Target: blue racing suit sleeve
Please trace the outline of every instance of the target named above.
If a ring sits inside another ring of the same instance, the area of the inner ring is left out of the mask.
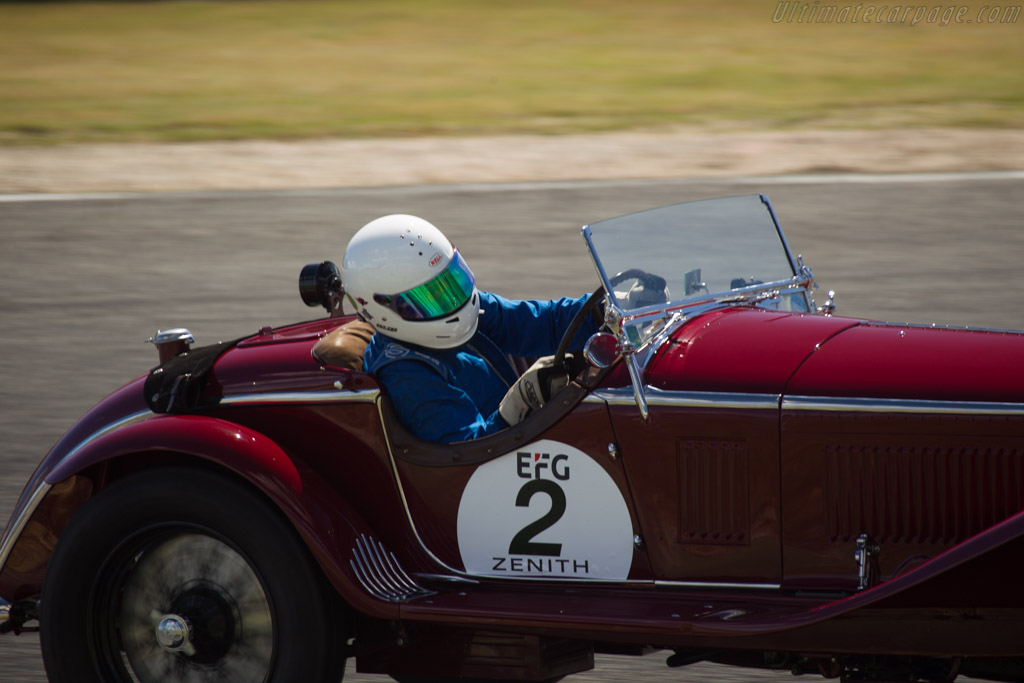
[[[479,329],[494,342],[503,352],[518,356],[544,356],[554,354],[563,335],[575,315],[587,300],[587,295],[577,298],[565,297],[548,301],[524,300],[511,300],[493,293],[480,291],[481,311]],[[592,315],[587,317],[569,345],[569,351],[581,350],[589,336],[598,330],[599,324]]]
[[[495,408],[489,415],[483,415],[478,407],[463,388],[448,381],[434,369],[424,363],[412,361],[384,365],[376,373],[377,378],[386,388],[396,413],[403,425],[420,439],[440,443],[449,443],[479,438],[502,430],[509,426]]]

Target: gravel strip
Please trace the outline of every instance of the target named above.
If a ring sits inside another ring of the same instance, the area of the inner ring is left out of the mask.
[[[832,130],[722,132],[687,129],[670,132],[626,132],[565,136],[516,135],[481,138],[424,138],[348,140],[330,139],[293,142],[251,141],[151,144],[105,144],[0,148],[0,194],[318,188],[527,181],[683,177],[724,177],[819,172],[868,173],[1024,170],[1024,130],[948,129]]]

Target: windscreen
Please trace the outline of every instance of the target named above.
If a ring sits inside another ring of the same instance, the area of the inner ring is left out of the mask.
[[[752,195],[690,202],[640,212],[591,224],[589,230],[595,260],[611,281],[623,310],[637,309],[663,302],[722,293],[745,287],[789,280],[794,277],[794,266],[766,199],[759,195]],[[664,291],[655,296],[662,286]]]

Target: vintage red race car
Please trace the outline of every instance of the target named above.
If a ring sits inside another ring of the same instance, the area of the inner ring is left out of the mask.
[[[330,262],[305,267],[299,282],[305,302],[325,306],[330,316],[194,349],[186,329],[157,335],[161,364],[98,404],[53,447],[24,489],[0,546],[0,631],[40,630],[45,667],[52,681],[337,681],[351,656],[360,671],[390,674],[400,680],[550,680],[591,668],[595,652],[628,655],[663,648],[672,667],[705,660],[856,680],[953,680],[958,675],[1024,681],[1024,333],[885,323],[835,316],[832,299],[817,307],[812,273],[789,249],[766,197],[755,195],[684,203],[594,223],[581,231],[601,284],[590,301],[604,307],[605,329],[569,360],[574,378],[563,391],[517,426],[478,441],[441,445],[417,441],[395,418],[386,392],[362,369],[361,352],[371,331],[344,312],[337,270]]]

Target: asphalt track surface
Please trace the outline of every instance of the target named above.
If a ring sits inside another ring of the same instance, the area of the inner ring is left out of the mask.
[[[801,253],[817,275],[819,304],[829,288],[837,291],[838,314],[888,320],[1024,329],[1024,173],[963,175],[770,177],[719,181],[677,180],[352,189],[325,191],[184,193],[95,197],[0,197],[0,523],[5,523],[22,486],[45,452],[75,420],[104,395],[156,364],[156,352],[143,342],[159,328],[189,326],[200,345],[255,332],[261,327],[320,317],[297,297],[297,276],[302,265],[327,259],[340,263],[347,240],[360,226],[381,214],[417,213],[442,227],[466,255],[482,287],[514,297],[544,297],[591,291],[598,282],[579,235],[580,225],[637,210],[693,199],[763,192],[770,197],[794,252]],[[789,672],[754,672],[705,664],[667,670],[662,653],[640,658],[600,658],[597,670],[570,678],[574,681],[703,680],[741,681],[790,679]],[[36,635],[0,637],[0,680],[27,683],[45,680]],[[385,677],[352,675],[345,680],[380,681]]]

